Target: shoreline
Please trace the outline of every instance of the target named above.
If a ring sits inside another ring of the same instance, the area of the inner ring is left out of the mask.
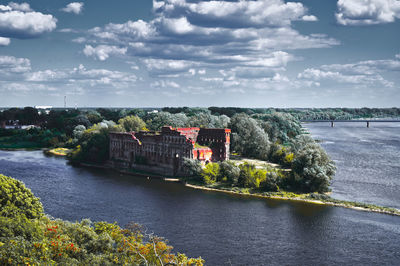
[[[265,195],[257,193],[246,193],[228,190],[223,189],[219,188],[213,188],[185,183],[184,185],[189,188],[201,190],[218,192],[222,193],[238,195],[243,196],[247,196],[257,198],[272,199],[293,201],[302,202],[313,204],[325,205],[330,206],[346,208],[361,211],[372,212],[391,215],[396,216],[400,216],[400,210],[393,208],[378,206],[374,205],[374,206],[370,208],[356,205],[363,205],[363,203],[354,202],[346,201],[335,202],[327,200],[307,199],[308,198],[291,197],[275,195]]]

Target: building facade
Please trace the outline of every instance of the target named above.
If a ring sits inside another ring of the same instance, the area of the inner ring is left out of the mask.
[[[183,158],[197,159],[204,163],[220,161],[229,159],[230,129],[213,129],[192,127],[190,128],[181,128],[163,127],[160,132],[149,131],[116,133],[110,133],[110,162],[115,167],[135,168],[136,169],[160,174],[173,176],[185,173],[182,168]]]

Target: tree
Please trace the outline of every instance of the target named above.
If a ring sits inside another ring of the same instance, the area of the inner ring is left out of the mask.
[[[301,190],[307,192],[325,192],[329,191],[329,185],[331,180],[335,173],[336,169],[333,161],[329,157],[325,151],[321,147],[321,146],[315,143],[309,143],[297,152],[293,161],[293,168],[292,170],[294,185]]]
[[[183,113],[172,114],[167,112],[157,112],[159,113],[154,113],[150,114],[148,120],[146,120],[146,121],[148,125],[151,130],[159,130],[164,126],[180,127],[184,127],[188,126],[188,120],[187,116]]]
[[[218,180],[224,182],[226,182],[232,184],[237,184],[240,173],[240,168],[236,166],[233,162],[229,161],[224,161],[220,163],[220,174]]]
[[[120,119],[118,120],[118,124],[120,124],[127,132],[132,131],[133,131],[137,132],[142,130],[146,130],[146,124],[142,119],[137,116],[135,116],[131,115],[133,116],[128,116]]]
[[[233,133],[232,136],[232,145],[231,143],[232,150],[237,152],[244,156],[252,157],[260,159],[265,160],[267,159],[270,146],[270,143],[268,139],[268,135],[264,131],[258,124],[256,120],[252,118],[247,115],[242,113],[243,114],[238,114],[232,117],[230,124],[230,127]]]
[[[81,138],[83,134],[86,129],[87,128],[83,125],[79,125],[75,127],[73,131],[73,137],[77,139],[80,139]]]
[[[210,163],[206,165],[201,174],[205,183],[207,184],[211,184],[216,182],[219,175],[220,168],[218,163]]]
[[[183,167],[184,171],[188,176],[191,179],[200,179],[201,177],[202,170],[202,166],[199,160],[187,158],[183,158]]]

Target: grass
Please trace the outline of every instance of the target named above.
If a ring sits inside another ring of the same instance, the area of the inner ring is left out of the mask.
[[[237,165],[244,163],[247,163],[252,164],[256,166],[256,168],[274,168],[278,170],[287,171],[291,171],[291,169],[286,169],[282,167],[282,166],[278,164],[256,159],[253,159],[242,157],[238,155],[231,155],[230,157],[230,161],[234,162]]]

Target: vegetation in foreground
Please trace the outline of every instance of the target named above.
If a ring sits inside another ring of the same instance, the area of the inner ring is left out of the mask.
[[[200,258],[188,258],[183,254],[171,254],[172,247],[162,238],[146,233],[141,226],[133,223],[128,225],[126,229],[121,228],[115,223],[99,222],[93,223],[89,220],[73,223],[57,219],[50,219],[44,215],[42,205],[39,199],[19,181],[0,174],[0,265],[48,265],[52,264],[71,265],[203,265],[204,260]]]

